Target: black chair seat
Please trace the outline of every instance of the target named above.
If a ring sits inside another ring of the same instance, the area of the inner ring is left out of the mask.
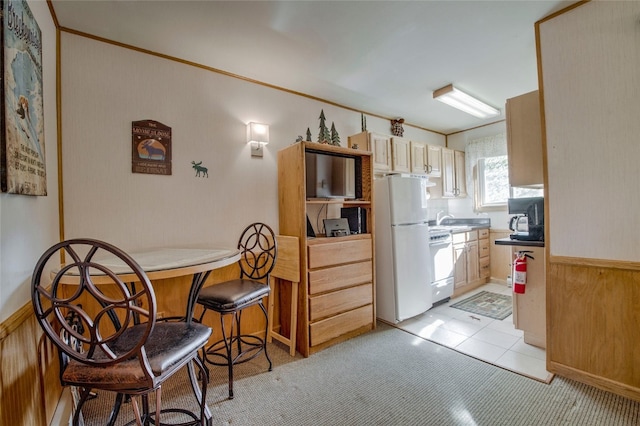
[[[268,295],[270,291],[270,287],[260,282],[244,279],[236,279],[204,288],[200,293],[197,302],[207,308],[219,312],[228,312],[243,308],[256,303],[264,297]]]
[[[186,364],[191,359],[187,356],[202,347],[206,344],[212,332],[211,328],[197,323],[168,322],[164,323],[156,323],[153,331],[147,339],[145,346],[147,358],[155,377],[151,379],[146,377],[140,366],[140,360],[134,357],[119,363],[117,369],[109,365],[103,366],[88,366],[76,360],[71,359],[62,376],[62,380],[68,385],[87,387],[91,387],[97,382],[114,391],[136,388],[152,388],[163,381],[165,377]],[[115,352],[123,352],[129,350],[134,342],[138,342],[145,332],[145,324],[127,328],[110,346]],[[98,353],[94,360],[107,360],[105,353]]]

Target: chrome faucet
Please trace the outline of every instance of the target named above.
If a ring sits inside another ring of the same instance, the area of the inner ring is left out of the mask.
[[[455,217],[451,214],[444,214],[442,213],[445,213],[445,211],[440,211],[437,213],[436,220],[436,225],[441,225],[444,219],[449,218],[453,218]],[[441,213],[443,215],[441,217]]]

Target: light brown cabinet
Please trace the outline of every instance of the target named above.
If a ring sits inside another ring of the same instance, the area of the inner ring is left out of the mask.
[[[344,148],[307,142],[300,142],[278,151],[279,234],[297,236],[300,242],[300,288],[298,304],[298,315],[297,350],[305,357],[325,348],[375,328],[374,241],[374,215],[372,209],[373,158],[371,152],[365,150]],[[356,199],[308,199],[306,195],[305,175],[305,155],[308,151],[353,158],[355,162]],[[340,237],[328,237],[319,234],[314,239],[307,236],[307,217],[314,218],[318,210],[327,212],[329,218],[340,217],[340,207],[361,207],[366,213],[366,232]],[[370,140],[367,135],[366,144]]]
[[[506,100],[507,148],[509,163],[509,181],[511,186],[528,187],[543,186],[542,140],[539,91],[534,91],[514,98]]]
[[[411,153],[411,173],[427,174],[430,177],[440,177],[442,172],[441,163],[441,147],[429,145],[423,142],[410,141]]]
[[[489,229],[478,229],[478,243],[479,269],[480,279],[487,280],[491,277],[491,267],[490,248]]]
[[[447,198],[464,197],[467,195],[466,188],[466,184],[465,153],[461,151],[455,151],[449,148],[441,148],[442,156],[442,197]]]
[[[373,169],[377,172],[391,172],[393,167],[392,158],[391,137],[389,136],[365,131],[348,137],[348,147],[350,148],[364,151],[368,151],[372,153],[372,159]]]
[[[411,157],[411,173],[418,173],[425,174],[428,172],[427,155],[427,144],[420,142],[410,141]]]
[[[454,297],[467,292],[487,282],[490,277],[490,262],[489,229],[483,229],[454,233],[453,238],[454,260]]]
[[[399,137],[391,137],[392,159],[392,171],[402,173],[406,172],[407,173],[411,172],[411,154],[410,141]]]
[[[427,175],[434,177],[440,177],[442,172],[442,168],[441,153],[442,147],[438,146],[431,145],[427,145]]]

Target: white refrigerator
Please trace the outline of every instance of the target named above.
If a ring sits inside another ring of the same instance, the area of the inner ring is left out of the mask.
[[[430,286],[430,270],[429,235],[427,211],[427,193],[428,179],[403,175],[390,175],[376,180],[374,184],[375,196],[375,250],[376,272],[376,303],[377,317],[389,323],[396,323],[425,312],[432,307],[432,292]]]

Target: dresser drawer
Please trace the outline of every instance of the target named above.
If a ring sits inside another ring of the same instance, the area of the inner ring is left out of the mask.
[[[310,244],[308,247],[308,265],[309,269],[313,269],[336,265],[344,264],[347,258],[349,263],[372,259],[372,243],[369,237],[364,239],[346,240],[316,244]]]
[[[336,290],[342,288],[373,281],[372,260],[362,262],[311,271],[308,272],[309,294],[311,295]]]
[[[316,296],[309,298],[309,313],[310,321],[314,321],[331,316],[363,306],[372,303],[373,299],[372,283],[362,285]]]
[[[366,326],[372,327],[373,321],[373,305],[367,305],[356,309],[310,324],[310,346],[314,346],[319,345],[332,339],[360,328]]]

